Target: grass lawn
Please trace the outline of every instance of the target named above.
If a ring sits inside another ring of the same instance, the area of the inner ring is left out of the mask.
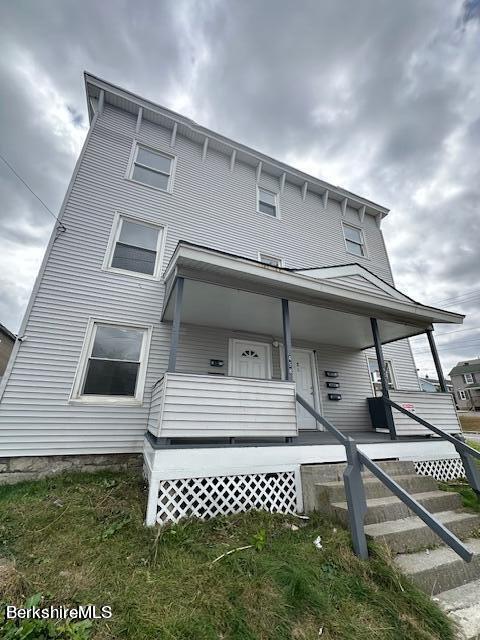
[[[207,522],[187,521],[171,527],[148,529],[143,526],[145,491],[140,479],[122,474],[105,473],[84,475],[72,474],[0,489],[0,556],[15,561],[15,567],[0,571],[0,595],[4,602],[21,604],[33,594],[43,594],[43,603],[112,605],[113,617],[96,623],[77,635],[9,635],[0,621],[0,638],[64,638],[186,640],[307,640],[343,639],[362,640],[454,640],[450,623],[430,599],[415,588],[394,568],[385,550],[374,547],[371,562],[360,561],[351,553],[348,532],[316,515],[306,522],[294,516],[274,515],[258,512],[216,519]],[[247,545],[251,547],[213,561],[230,550]],[[320,535],[323,549],[317,549],[313,542]]]
[[[459,414],[459,418],[462,428],[462,430],[466,432],[470,431],[475,432],[480,432],[480,412],[470,413],[472,414]]]

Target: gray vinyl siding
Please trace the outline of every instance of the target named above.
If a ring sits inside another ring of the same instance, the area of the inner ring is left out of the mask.
[[[173,193],[165,193],[124,179],[135,134],[136,117],[106,105],[103,115],[96,121],[61,220],[68,230],[55,240],[26,326],[25,340],[21,343],[0,406],[0,455],[35,455],[140,451],[147,421],[151,388],[167,367],[171,327],[159,324],[164,294],[164,283],[101,270],[116,210],[139,216],[168,227],[164,259],[164,267],[180,239],[255,259],[260,251],[284,258],[286,266],[302,268],[352,262],[345,250],[340,205],[331,199],[325,212],[320,197],[309,192],[303,202],[300,189],[287,182],[280,198],[281,220],[256,212],[255,169],[239,162],[230,173],[230,158],[209,148],[205,161],[201,162],[201,146],[178,135],[174,149],[170,147],[170,131],[144,121],[137,139],[178,156]],[[91,406],[68,404],[89,317],[153,326],[143,406]],[[345,375],[345,402],[331,410],[345,426],[366,424],[364,408],[360,410],[360,398],[370,394],[364,353],[356,353],[337,361],[351,373]],[[363,226],[370,258],[357,260],[388,282],[393,282],[382,237],[373,217],[366,215]],[[222,357],[226,347],[217,330],[210,331],[208,345],[200,341],[207,334],[199,330],[199,339],[189,347],[181,346],[178,366],[194,372],[202,367],[198,358]],[[397,346],[400,350],[396,374],[408,385],[415,384],[414,368],[408,346]],[[262,174],[261,185],[278,191],[278,180]],[[361,376],[361,386],[347,390],[347,380],[354,382]],[[346,219],[356,221],[357,214],[347,207]],[[328,361],[331,368],[336,360],[332,352]]]

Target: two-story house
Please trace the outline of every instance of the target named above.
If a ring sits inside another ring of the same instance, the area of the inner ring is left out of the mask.
[[[461,410],[476,411],[480,411],[480,358],[471,360],[458,362],[456,366],[450,371],[450,375],[454,389],[454,393],[457,406]]]
[[[0,322],[0,383],[3,376],[7,366],[13,347],[16,338],[14,334],[10,331],[2,324]]]
[[[435,356],[432,323],[462,323],[462,315],[419,304],[395,287],[380,224],[389,210],[367,199],[305,173],[116,86],[87,74],[85,78],[90,127],[63,203],[0,392],[0,455],[6,460],[34,458],[38,469],[85,457],[144,453],[144,466],[150,482],[148,524],[194,513],[215,513],[248,505],[272,508],[302,503],[300,469],[303,464],[345,461],[345,450],[325,428],[324,420],[363,443],[373,459],[435,457],[451,444],[426,438],[431,432],[412,418],[379,402],[386,397],[452,433],[461,431],[450,394],[421,392],[408,337],[427,332]]]

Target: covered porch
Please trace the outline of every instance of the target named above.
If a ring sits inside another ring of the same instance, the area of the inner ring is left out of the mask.
[[[173,324],[167,373],[153,387],[148,427],[150,444],[155,447],[205,446],[285,442],[291,444],[322,442],[322,416],[348,427],[349,435],[365,434],[367,438],[422,437],[432,432],[385,402],[388,398],[451,433],[460,431],[452,396],[447,392],[433,338],[433,323],[462,323],[463,316],[418,304],[358,264],[299,271],[284,269],[182,242],[178,246],[165,273],[166,293],[162,321]],[[426,332],[443,392],[428,394],[412,386],[414,372],[406,389],[392,387],[383,346]],[[228,351],[218,356],[218,348],[204,355],[204,365],[189,368],[190,354],[182,353],[182,328],[201,341],[202,332],[209,331],[209,335],[228,336]],[[378,364],[378,385],[371,384],[367,358],[370,351]],[[298,404],[298,393],[307,403]],[[376,388],[382,391],[380,397],[375,397]]]

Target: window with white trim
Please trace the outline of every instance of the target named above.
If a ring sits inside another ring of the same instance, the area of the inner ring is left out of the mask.
[[[114,223],[105,267],[110,270],[124,272],[128,272],[157,278],[161,269],[163,242],[164,244],[164,230],[162,226],[146,222],[121,214],[117,214]]]
[[[136,145],[130,174],[130,178],[135,181],[151,186],[164,191],[171,191],[172,186],[173,164],[174,157],[141,145]]]
[[[473,384],[474,382],[474,378],[472,373],[467,373],[463,375],[464,383],[467,384]]]
[[[347,224],[343,224],[343,230],[346,248],[347,252],[357,256],[364,257],[366,256],[366,250],[364,237],[363,230],[359,228]]]
[[[257,211],[274,217],[278,217],[278,198],[277,193],[268,190],[257,186]]]
[[[265,264],[272,266],[281,268],[283,265],[283,259],[277,257],[262,253],[259,253],[259,261]]]
[[[463,390],[459,390],[458,393],[460,401],[461,400],[468,400],[468,396],[467,392]]]
[[[83,350],[71,399],[89,402],[115,401],[126,402],[140,402],[143,396],[147,358],[150,339],[150,329],[146,327],[132,326],[102,322],[91,321],[88,328]]]
[[[375,393],[375,395],[380,395],[382,390],[380,374],[380,370],[377,359],[373,357],[368,357],[368,367],[370,376]],[[385,360],[386,372],[387,374],[388,388],[392,390],[396,388],[394,375],[393,370],[392,362],[389,360]]]

